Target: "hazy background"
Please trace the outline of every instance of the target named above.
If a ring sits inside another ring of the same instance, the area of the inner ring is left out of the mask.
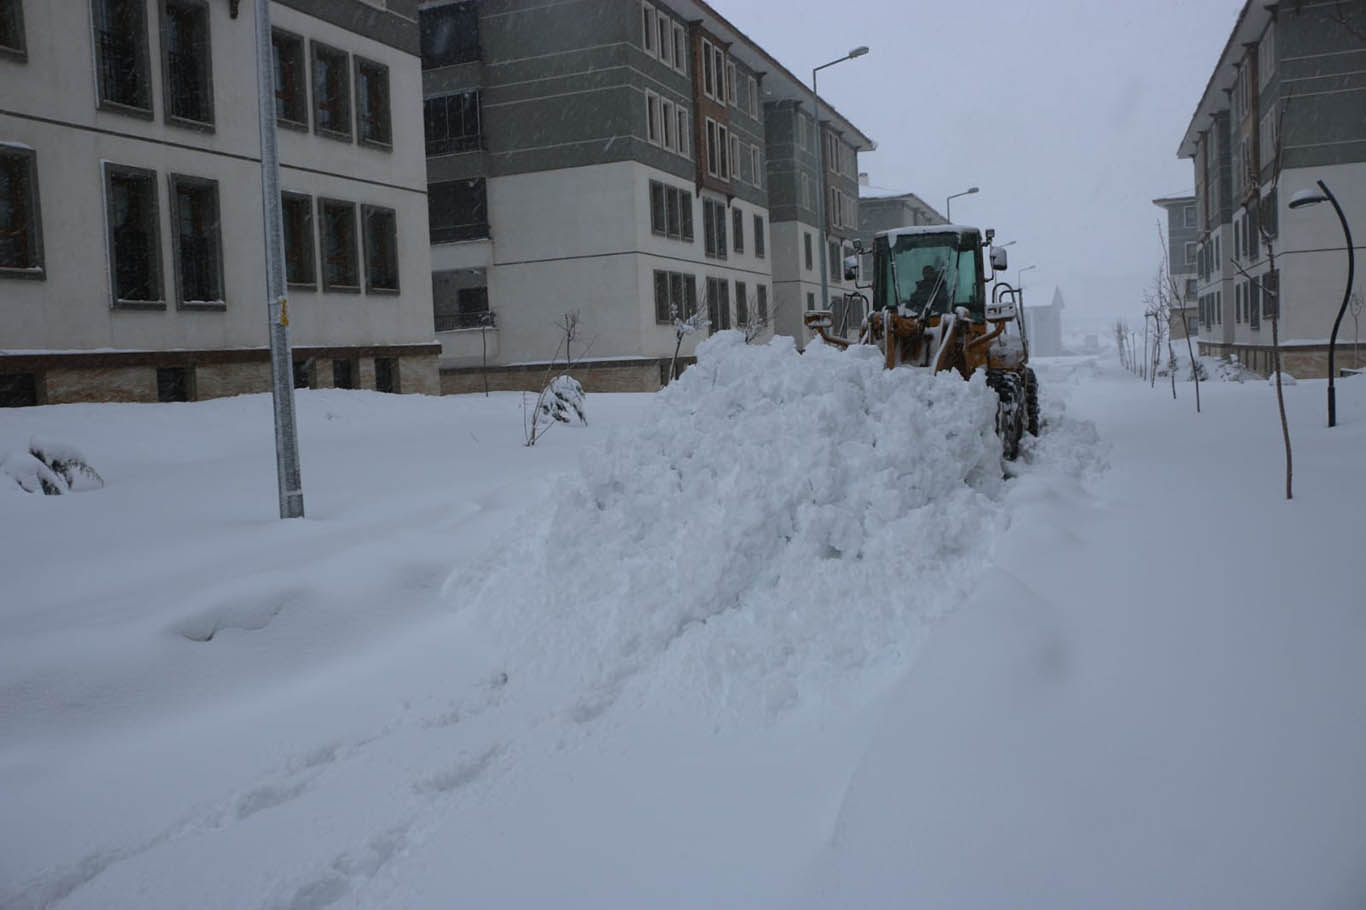
[[[845,4],[813,0],[720,0],[714,7],[809,84],[811,69],[866,44],[871,53],[820,72],[820,94],[879,144],[877,152],[861,155],[859,165],[879,194],[913,191],[943,213],[946,196],[977,184],[980,194],[953,199],[954,221],[996,228],[1001,241],[1019,240],[1009,251],[1012,283],[1020,266],[1038,265],[1023,276],[1028,304],[1045,304],[1060,286],[1074,327],[1114,314],[1142,317],[1141,296],[1161,258],[1153,198],[1192,191],[1192,163],[1175,152],[1241,8],[1237,0],[1112,2],[989,0],[974,3],[869,1]]]

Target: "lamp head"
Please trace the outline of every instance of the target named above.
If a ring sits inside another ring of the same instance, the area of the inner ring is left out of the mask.
[[[1296,209],[1305,207],[1328,201],[1328,197],[1319,191],[1312,189],[1305,189],[1295,193],[1292,197],[1288,204],[1289,209]]]
[[[975,186],[971,186],[966,192],[968,194],[975,194],[979,192],[979,187]]]
[[[850,59],[859,57],[865,55],[869,52],[869,48],[866,46],[860,46],[850,51],[848,55]]]

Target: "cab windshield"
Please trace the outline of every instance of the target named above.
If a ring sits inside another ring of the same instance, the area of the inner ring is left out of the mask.
[[[896,246],[880,250],[884,272],[876,290],[875,307],[900,306],[918,313],[928,308],[931,313],[948,313],[960,306],[967,308],[974,319],[984,318],[984,308],[978,276],[982,269],[980,247],[972,236],[947,233],[903,235],[897,238]],[[895,301],[891,292],[895,287]]]

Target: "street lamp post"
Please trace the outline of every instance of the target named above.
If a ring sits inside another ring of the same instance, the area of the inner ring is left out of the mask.
[[[951,211],[951,199],[967,195],[976,194],[979,192],[979,187],[973,186],[965,191],[948,196],[946,200],[946,210],[945,217],[948,222],[952,224]]]
[[[1321,192],[1316,193],[1311,188],[1296,193],[1288,203],[1291,210],[1327,201],[1331,203],[1340,221],[1344,235],[1348,260],[1347,278],[1342,302],[1333,325],[1328,352],[1328,392],[1327,403],[1329,428],[1336,426],[1334,349],[1339,329],[1350,300],[1354,278],[1354,256],[1353,243],[1348,223],[1338,201],[1322,180],[1317,180],[1317,186]],[[1277,306],[1281,303],[1278,297]]]
[[[825,165],[823,151],[823,137],[820,127],[820,102],[817,86],[817,74],[821,70],[867,54],[870,49],[866,46],[858,46],[842,57],[816,67],[812,71],[812,90],[813,94],[819,169],[817,210],[820,245],[819,254],[822,301],[822,310],[829,307],[827,249],[825,199],[826,192],[825,181]]]

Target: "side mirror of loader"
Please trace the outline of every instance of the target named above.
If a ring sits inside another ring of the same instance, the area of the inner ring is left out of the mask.
[[[859,276],[860,257],[856,255],[846,257],[843,261],[844,280],[849,281],[856,281]]]
[[[1005,271],[1007,268],[1007,250],[1003,247],[995,247],[993,246],[990,251],[990,260],[993,271]]]

